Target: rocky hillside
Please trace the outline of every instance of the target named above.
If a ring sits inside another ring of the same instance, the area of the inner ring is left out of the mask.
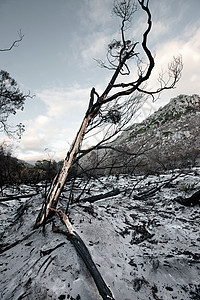
[[[143,137],[146,135],[153,137],[160,141],[161,144],[168,144],[167,142],[171,141],[173,143],[179,142],[179,140],[185,141],[186,138],[192,138],[192,139],[198,135],[199,128],[200,114],[200,97],[197,95],[189,96],[183,95],[178,96],[178,97],[171,99],[169,103],[154,113],[149,117],[139,124],[134,124],[130,129],[125,139],[122,135],[122,140],[128,145],[134,142],[134,137]],[[197,138],[196,141],[199,145]]]
[[[102,150],[97,153],[93,152],[87,160],[90,166],[95,162],[96,164],[97,157],[103,161],[99,164],[99,173],[103,174],[116,173],[130,173],[137,174],[139,173],[152,174],[165,171],[171,169],[190,167],[195,166],[200,164],[200,97],[196,95],[189,96],[185,95],[179,95],[178,97],[171,99],[169,103],[155,112],[141,123],[135,124],[125,131],[121,135],[116,141],[111,144],[112,148],[118,149],[117,151],[111,150],[107,153],[106,159],[102,159],[105,153]],[[109,168],[105,167],[109,164]]]
[[[199,130],[200,126],[200,97],[196,95],[189,96],[185,95],[179,95],[178,97],[171,99],[169,103],[154,113],[140,124],[134,124],[126,133],[120,137],[120,144],[131,150],[137,150],[139,146],[145,150],[152,149],[145,154],[147,160],[150,168],[154,170],[161,168],[164,169],[171,169],[179,167],[185,167],[199,164],[200,160],[200,134]]]

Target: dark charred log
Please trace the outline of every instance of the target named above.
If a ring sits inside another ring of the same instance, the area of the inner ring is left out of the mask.
[[[94,280],[98,290],[103,300],[107,300],[110,299],[114,300],[112,293],[106,284],[104,280],[98,270],[87,248],[85,244],[79,235],[74,231],[71,233],[63,230],[53,224],[52,229],[55,232],[64,234],[67,238],[74,246],[77,252],[83,260],[86,266]]]
[[[82,199],[81,198],[81,202],[88,202],[92,203],[99,200],[114,196],[118,195],[120,192],[120,190],[118,189],[113,189],[115,190],[102,194],[100,194],[93,196]]]
[[[200,190],[196,192],[191,196],[186,198],[179,197],[175,199],[177,202],[185,206],[191,206],[200,205]]]
[[[23,195],[9,196],[1,198],[0,197],[0,202],[2,202],[14,200],[18,200],[22,198],[27,198],[35,196],[39,194],[39,192],[30,194]]]

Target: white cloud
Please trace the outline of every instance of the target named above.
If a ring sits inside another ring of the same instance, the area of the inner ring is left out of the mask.
[[[167,23],[167,24],[160,21],[156,21],[158,22],[153,22],[152,31],[151,29],[150,38],[152,42],[152,40],[154,41],[158,40],[160,36],[165,36],[167,32],[169,32],[170,23]]]
[[[41,129],[49,125],[50,121],[50,118],[44,115],[40,115],[37,117],[36,118],[34,122],[35,124],[35,128]]]
[[[65,116],[67,117],[72,116],[73,112],[77,114],[74,116],[76,120],[76,116],[77,115],[79,116],[84,112],[87,106],[89,101],[90,89],[88,88],[81,88],[74,86],[76,87],[66,89],[58,88],[46,89],[41,91],[37,93],[37,96],[46,104],[47,108],[47,115],[51,117],[58,117],[60,118]]]
[[[19,145],[17,145],[16,155],[21,159],[32,160],[48,159],[49,158],[53,159],[58,160],[64,159],[67,153],[70,144],[74,138],[75,130],[67,128],[62,128],[58,127],[53,131],[51,130],[53,126],[53,121],[48,131],[48,128],[44,128],[43,127],[44,131],[37,129],[37,125],[32,127],[27,128],[27,130],[22,139]]]
[[[84,62],[89,63],[90,63],[93,58],[97,59],[102,56],[102,52],[106,54],[106,48],[110,40],[110,36],[107,36],[103,33],[93,33],[89,36],[88,36],[87,40],[84,45],[84,47],[81,52],[81,55],[84,60]]]
[[[92,31],[97,26],[105,26],[111,18],[110,19],[112,8],[112,1],[108,0],[100,0],[102,1],[96,0],[84,0],[84,4],[81,11],[80,12],[82,24]]]
[[[65,157],[70,144],[74,138],[74,136],[79,127],[88,105],[90,94],[90,88],[82,88],[75,86],[72,88],[65,89],[61,88],[55,88],[43,90],[37,93],[37,96],[46,104],[46,114],[40,115],[33,119],[29,120],[24,120],[23,122],[26,126],[26,130],[23,136],[16,152],[18,152],[20,156],[18,157],[29,159],[31,157],[35,160],[43,158],[49,153],[55,159],[61,159]]]
[[[48,122],[40,122],[42,118],[37,119],[30,121],[30,123],[26,125],[27,129],[24,134],[19,145],[18,144],[16,154],[18,154],[18,157],[22,159],[33,160],[37,160],[47,158],[57,159],[59,160],[64,158],[68,150],[69,146],[73,139],[75,133],[75,129],[69,128],[64,128],[57,123],[55,119],[48,120]]]
[[[167,71],[168,65],[172,60],[174,56],[181,55],[183,60],[183,69],[182,76],[180,80],[177,84],[177,86],[175,90],[168,91],[163,93],[164,97],[161,97],[166,100],[179,94],[200,94],[199,82],[200,82],[200,46],[200,31],[199,26],[197,30],[197,23],[190,32],[190,36],[187,30],[179,39],[169,40],[161,44],[158,44],[157,47],[155,60],[156,62],[156,66],[149,81],[151,87],[156,88],[158,74],[162,69]]]
[[[42,134],[36,134],[34,130],[33,131],[35,134],[36,135],[32,136],[31,132],[23,138],[22,146],[22,150],[23,148],[29,151],[29,150],[34,151],[44,151],[46,143],[45,138],[46,137]]]

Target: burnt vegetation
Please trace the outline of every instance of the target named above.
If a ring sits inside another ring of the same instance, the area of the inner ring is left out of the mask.
[[[145,125],[134,129],[129,125],[141,107],[150,96],[154,101],[163,90],[172,89],[180,79],[183,66],[181,56],[175,57],[168,67],[167,78],[162,72],[158,77],[159,86],[153,91],[148,88],[148,82],[155,65],[154,56],[148,46],[148,38],[152,28],[152,17],[148,0],[124,1],[114,0],[113,14],[120,19],[120,40],[115,39],[108,44],[105,61],[98,59],[98,65],[112,72],[111,77],[103,92],[99,94],[93,86],[91,90],[88,107],[79,129],[63,161],[47,160],[37,161],[33,167],[14,158],[11,151],[5,144],[0,146],[0,170],[2,175],[0,182],[2,197],[1,202],[26,198],[26,193],[14,196],[4,193],[4,188],[7,192],[9,185],[20,189],[23,184],[38,187],[37,194],[40,194],[41,204],[37,203],[37,215],[32,233],[23,238],[9,244],[3,244],[3,253],[5,253],[38,232],[45,239],[48,233],[50,223],[52,227],[50,231],[64,237],[64,242],[60,242],[49,249],[40,251],[40,257],[34,261],[33,267],[41,262],[37,275],[41,273],[45,275],[46,269],[51,268],[57,255],[51,257],[51,253],[62,247],[67,243],[66,238],[70,241],[85,264],[94,280],[100,296],[104,299],[114,299],[110,286],[105,282],[86,245],[73,226],[70,216],[70,208],[77,207],[96,219],[98,214],[91,204],[106,198],[112,198],[120,194],[122,198],[145,202],[147,200],[153,210],[154,206],[150,201],[159,191],[175,184],[180,175],[172,171],[170,176],[162,177],[160,172],[175,169],[172,159],[163,160],[158,152],[159,143],[157,139],[152,143],[153,137],[147,134],[145,139],[141,139],[136,142],[137,137],[143,136],[150,129]],[[13,131],[7,123],[8,116],[23,108],[25,101],[31,95],[22,93],[15,82],[6,71],[0,71],[0,107],[2,114],[0,121],[2,130],[8,135],[15,133],[20,137],[24,129],[23,125],[19,124]],[[153,239],[154,235],[150,232],[152,227],[157,226],[152,220],[144,221],[140,224],[133,224],[130,218],[134,219],[135,215],[131,213],[129,220],[123,214],[124,222],[127,226],[122,232],[117,225],[118,234],[124,238],[132,233],[130,245],[135,246],[144,242],[158,243]],[[130,29],[133,17],[139,9],[143,12],[146,28],[141,34],[142,40],[141,44],[135,40]],[[22,224],[24,213],[33,207],[31,200],[34,194],[30,194],[27,203],[22,203],[18,209],[12,225]],[[175,204],[179,203],[188,206],[199,204],[199,191],[193,195],[180,199],[175,199]],[[134,291],[138,292],[144,286],[148,286],[148,282],[142,278],[135,278],[132,282]],[[164,120],[150,120],[152,126],[164,125],[175,116],[167,113]],[[121,186],[119,182],[119,178],[127,178],[132,184]],[[158,290],[156,286],[151,288],[153,297],[158,300]],[[149,174],[157,176],[156,181],[152,182],[146,180]],[[14,42],[6,51],[12,49],[24,37],[20,35],[19,41]],[[130,202],[127,211],[139,208]],[[97,193],[96,182],[100,186],[105,193]],[[101,133],[101,138],[93,142],[93,137]],[[163,136],[167,138],[171,133],[165,129]],[[105,180],[105,176],[113,176],[112,182]],[[37,256],[39,250],[34,248],[30,250]],[[90,241],[89,245],[93,246],[100,242]],[[194,164],[186,167],[192,167],[196,165],[197,159],[193,158]],[[26,287],[32,284],[30,278],[26,282]],[[20,297],[24,298],[28,295],[25,290]],[[109,212],[109,203],[105,209],[105,214]],[[187,176],[190,170],[185,170],[183,176]],[[29,248],[33,240],[24,245]],[[58,299],[65,299],[65,295],[60,295]],[[130,265],[135,266],[134,259],[132,259]],[[134,175],[136,179],[132,180],[130,175]],[[147,209],[142,207],[146,214]],[[43,231],[38,231],[41,226]],[[122,137],[125,136],[125,143]]]

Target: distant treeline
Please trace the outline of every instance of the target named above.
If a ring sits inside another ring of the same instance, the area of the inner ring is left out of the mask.
[[[5,145],[1,145],[0,148],[0,187],[9,184],[9,185],[16,184],[35,184],[39,182],[45,180],[50,182],[57,173],[61,167],[63,163],[63,161],[56,162],[55,160],[45,160],[37,161],[34,166],[21,161],[14,157],[9,149]]]

